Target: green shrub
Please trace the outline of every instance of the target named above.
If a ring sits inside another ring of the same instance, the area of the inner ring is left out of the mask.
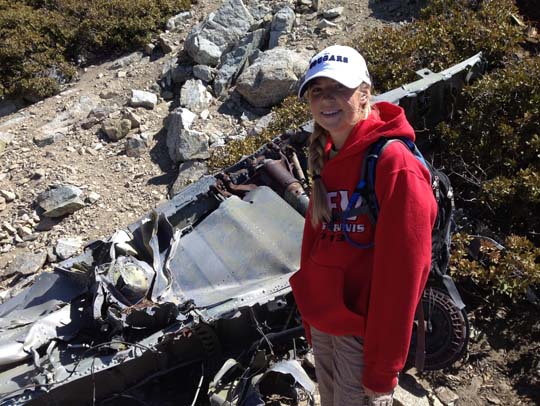
[[[244,156],[250,155],[256,151],[267,142],[290,129],[295,129],[310,119],[310,115],[309,108],[307,104],[301,101],[295,96],[289,96],[282,102],[280,106],[273,108],[273,119],[269,126],[259,135],[255,136],[249,136],[242,140],[234,140],[228,143],[225,147],[214,150],[208,163],[210,170],[216,170],[230,166],[238,161]]]
[[[455,234],[453,241],[453,247],[450,268],[451,275],[458,281],[469,279],[494,293],[504,294],[516,300],[524,297],[528,287],[540,284],[540,249],[524,237],[513,235],[508,236],[504,241],[505,247],[501,250],[485,240],[481,245],[479,258],[471,258],[469,254],[468,249],[471,237],[465,234]]]
[[[519,12],[512,0],[505,0],[473,2],[466,0],[431,0],[422,11],[420,19],[413,24],[396,28],[388,27],[361,34],[352,38],[350,45],[357,47],[366,59],[377,90],[382,92],[418,79],[415,72],[423,68],[439,71],[470,57],[481,51],[492,68],[499,67],[515,50],[519,43],[524,40],[524,30],[514,23],[511,16]]]
[[[22,3],[0,0],[0,62],[0,81],[2,85],[0,89],[0,97],[6,94],[25,94],[30,99],[38,99],[57,92],[59,84],[71,79],[76,70],[63,58],[66,43],[58,40],[66,31],[60,27],[63,17],[56,12],[45,10],[37,12],[31,7]]]
[[[72,79],[76,72],[74,64],[91,58],[104,59],[112,54],[132,50],[139,47],[164,25],[166,19],[177,12],[188,9],[190,5],[190,0],[94,0],[85,2],[78,0],[30,0],[15,2],[0,0],[0,96],[22,96],[33,101],[55,94],[59,89],[59,85]]]
[[[464,91],[465,109],[450,123],[442,123],[437,129],[445,154],[441,156],[443,165],[456,175],[452,178],[458,194],[458,204],[468,210],[473,218],[479,218],[497,235],[519,234],[523,235],[540,228],[540,57],[530,57],[507,63],[504,68],[495,70]],[[538,242],[538,238],[532,235],[532,240]]]

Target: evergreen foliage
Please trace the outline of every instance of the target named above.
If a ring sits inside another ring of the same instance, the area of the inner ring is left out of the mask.
[[[151,35],[162,28],[167,18],[190,7],[190,0],[93,0],[89,1],[71,0],[28,0],[18,1],[0,0],[0,97],[9,96],[22,96],[32,102],[57,93],[60,85],[72,79],[76,73],[75,65],[111,54],[133,50],[148,41]]]

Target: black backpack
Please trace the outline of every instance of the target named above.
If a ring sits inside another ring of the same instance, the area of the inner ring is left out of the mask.
[[[466,350],[469,336],[469,328],[467,316],[464,310],[465,306],[453,281],[447,273],[450,255],[451,234],[453,222],[453,212],[454,208],[453,191],[448,177],[426,161],[413,141],[405,137],[381,138],[370,146],[362,165],[361,177],[344,213],[340,216],[345,239],[351,244],[359,248],[371,248],[373,244],[358,244],[351,239],[344,224],[347,218],[366,211],[372,224],[376,224],[379,211],[379,207],[375,193],[375,176],[378,159],[388,145],[393,142],[402,142],[430,172],[432,187],[438,207],[437,217],[432,233],[432,257],[431,270],[421,302],[422,306],[418,305],[408,359],[414,362],[418,370],[429,369],[440,369],[450,365],[462,357]],[[361,196],[367,205],[355,210],[356,203]]]

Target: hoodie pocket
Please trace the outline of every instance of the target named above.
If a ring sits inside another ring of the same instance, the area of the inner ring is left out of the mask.
[[[307,323],[324,332],[335,335],[349,335],[364,336],[365,320],[363,316],[348,309],[344,301],[344,271],[340,268],[321,265],[309,259],[302,268],[289,279],[298,308],[302,317]]]

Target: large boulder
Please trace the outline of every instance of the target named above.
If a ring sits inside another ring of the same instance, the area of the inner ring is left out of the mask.
[[[188,35],[185,41],[184,47],[193,60],[197,63],[212,66],[217,66],[220,60],[222,53],[239,40],[247,33],[254,21],[252,16],[241,0],[225,0],[222,5],[215,13],[211,13],[202,23],[194,27]]]
[[[278,104],[293,91],[299,79],[307,69],[310,57],[310,55],[297,53],[293,51],[280,47],[276,47],[261,54],[239,77],[236,84],[236,89],[252,106],[260,108],[268,108]]]
[[[182,129],[175,139],[175,145],[169,144],[169,153],[174,162],[183,162],[196,159],[207,159],[210,157],[209,146],[209,137],[205,134],[201,132],[192,130]]]
[[[245,37],[242,40],[239,45],[229,52],[224,55],[213,85],[214,93],[217,98],[224,94],[226,89],[235,81],[251,57],[261,48],[266,41],[266,30],[260,29],[250,33]]]
[[[191,145],[194,143],[187,141],[183,138],[190,138],[189,130],[197,115],[187,109],[181,107],[174,110],[169,116],[167,120],[167,137],[166,142],[170,158],[175,162],[185,161],[189,152],[184,150],[186,144]],[[200,139],[197,132],[194,138]],[[208,139],[205,140],[207,151]],[[204,148],[204,141],[203,143],[203,150]]]
[[[43,216],[52,218],[64,216],[64,215],[73,213],[78,210],[84,207],[85,203],[82,199],[82,192],[78,187],[70,185],[61,185],[41,193],[37,196],[37,203],[44,211]]]
[[[295,12],[288,6],[286,6],[279,10],[274,16],[271,25],[270,32],[270,36],[268,48],[271,49],[276,47],[281,44],[279,44],[279,39],[284,36],[285,36],[291,32],[296,18]]]
[[[199,113],[208,108],[209,104],[212,99],[212,95],[207,91],[201,80],[197,79],[193,79],[185,82],[181,89],[180,96],[180,105],[194,112],[198,112]]]
[[[187,161],[179,165],[179,173],[177,178],[172,187],[170,192],[172,196],[174,196],[184,189],[188,185],[193,183],[199,180],[200,178],[208,173],[208,168],[204,162],[196,161]]]

